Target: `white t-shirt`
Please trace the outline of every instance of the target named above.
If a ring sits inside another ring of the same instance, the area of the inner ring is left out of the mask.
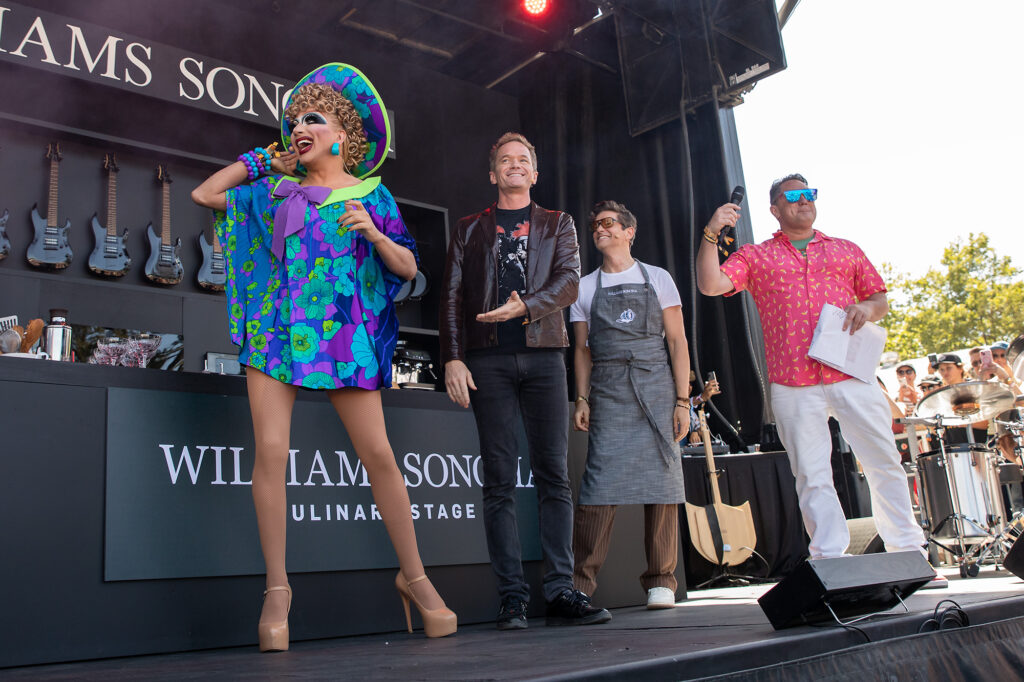
[[[670,274],[660,267],[644,264],[662,309],[682,305],[679,292]],[[589,326],[591,305],[596,291],[598,269],[580,278],[578,298],[570,307],[570,322],[586,321]],[[636,262],[629,269],[618,273],[601,273],[602,288],[625,284],[643,283],[644,279],[639,266]]]

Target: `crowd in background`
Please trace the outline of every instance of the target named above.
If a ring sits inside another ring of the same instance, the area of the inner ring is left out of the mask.
[[[1008,343],[1001,341],[986,347],[973,347],[968,352],[968,364],[964,363],[960,355],[953,353],[933,354],[928,356],[928,373],[919,378],[913,364],[906,362],[896,366],[897,388],[892,396],[906,416],[913,415],[916,406],[922,399],[941,387],[966,381],[999,381],[1006,384],[1017,396],[1024,392],[1007,359]]]
[[[967,364],[958,353],[933,354],[928,356],[928,373],[919,378],[913,364],[909,362],[900,363],[896,368],[897,387],[891,395],[880,378],[879,382],[888,397],[894,421],[893,426],[898,445],[906,461],[909,457],[904,427],[894,420],[904,416],[932,417],[939,409],[935,406],[921,405],[922,400],[944,387],[970,381],[1002,382],[1018,399],[1024,394],[1024,388],[1007,360],[1008,343],[1001,341],[987,347],[979,346],[969,349]],[[963,442],[969,440],[981,444],[994,440],[1008,460],[1019,462],[1016,439],[998,422],[1019,419],[1015,408],[992,420],[979,421],[971,424],[971,434],[963,427],[948,429],[948,443]],[[934,446],[932,428],[917,429],[922,436],[922,451]],[[1016,405],[1024,404],[1022,400],[1016,400]]]

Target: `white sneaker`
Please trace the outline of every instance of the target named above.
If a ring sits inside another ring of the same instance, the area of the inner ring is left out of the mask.
[[[675,605],[675,595],[671,589],[664,587],[655,587],[648,590],[647,609],[658,609],[673,608]]]

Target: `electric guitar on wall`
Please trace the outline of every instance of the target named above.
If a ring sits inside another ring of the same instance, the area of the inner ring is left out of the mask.
[[[215,229],[211,224],[210,228],[201,232],[197,235],[197,240],[202,256],[202,263],[197,275],[197,281],[200,286],[208,290],[217,292],[224,291],[226,283],[226,262]],[[211,240],[207,240],[207,231]]]
[[[46,157],[50,160],[50,170],[47,212],[47,216],[45,220],[38,214],[37,205],[33,206],[31,215],[34,233],[33,239],[27,250],[27,260],[32,266],[54,269],[64,269],[72,262],[73,254],[68,239],[71,223],[69,218],[63,227],[58,227],[57,222],[58,192],[58,170],[62,155],[59,143],[48,144]]]
[[[148,227],[149,255],[145,268],[145,276],[153,282],[169,285],[179,284],[183,277],[183,267],[178,253],[181,245],[180,237],[172,244],[171,237],[170,210],[170,185],[172,181],[166,168],[160,164],[157,169],[157,178],[162,187],[162,202],[161,233],[158,237],[151,223]]]
[[[132,261],[127,251],[126,244],[128,233],[127,227],[120,237],[117,233],[117,202],[116,198],[117,184],[116,180],[119,169],[115,157],[112,153],[104,156],[104,167],[108,173],[107,206],[107,223],[105,229],[95,213],[91,222],[95,246],[89,258],[88,266],[91,271],[99,275],[118,277],[122,276],[130,270]]]
[[[0,261],[9,255],[11,246],[8,238],[6,234],[6,225],[10,214],[6,208],[0,218]]]

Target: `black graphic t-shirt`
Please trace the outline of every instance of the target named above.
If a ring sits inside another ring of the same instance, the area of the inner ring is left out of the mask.
[[[526,293],[527,253],[530,225],[530,206],[514,210],[496,209],[498,251],[498,293],[499,305],[505,304],[513,291],[517,291],[521,297]],[[498,324],[497,334],[499,348],[520,348],[526,346],[525,338],[524,317],[519,317]]]

